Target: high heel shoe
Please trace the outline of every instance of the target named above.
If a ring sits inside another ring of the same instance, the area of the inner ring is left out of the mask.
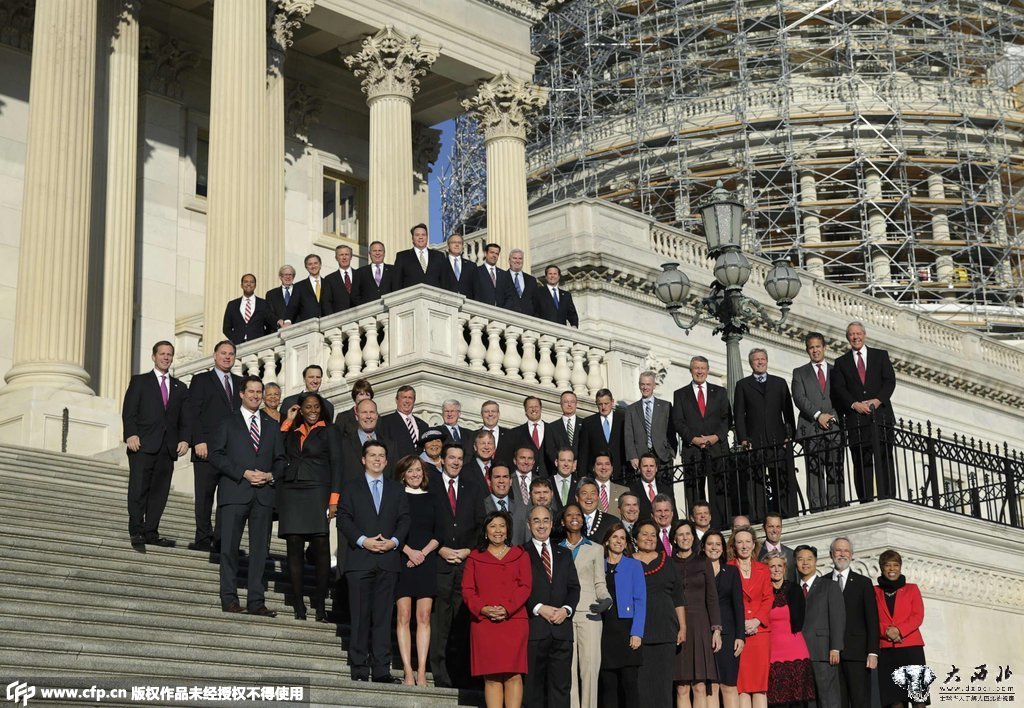
[[[322,607],[315,608],[315,621],[319,623],[327,623],[329,622],[327,614],[326,609]]]
[[[294,611],[294,619],[304,621],[307,619],[307,609],[304,604],[300,604],[295,606]]]

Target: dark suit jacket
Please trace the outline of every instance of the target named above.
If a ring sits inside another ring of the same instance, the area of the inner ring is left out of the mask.
[[[456,488],[456,514],[453,516],[447,492],[442,478],[432,478],[427,492],[433,497],[436,506],[435,529],[442,546],[454,549],[475,548],[479,540],[484,517],[484,496],[486,492],[486,486],[463,478],[460,472]],[[438,563],[438,573],[454,573],[455,567],[443,561]]]
[[[279,286],[266,291],[265,298],[270,307],[275,324],[279,320],[283,320],[288,319],[289,315],[290,300],[287,306],[284,301],[283,286]],[[292,296],[294,296],[294,284],[292,287]]]
[[[829,650],[843,650],[846,619],[845,604],[837,583],[830,577],[818,576],[813,582],[806,597],[805,618],[802,630],[812,661],[828,661]]]
[[[287,467],[283,477],[285,481],[315,482],[332,490],[339,490],[342,485],[343,473],[343,458],[341,433],[335,426],[328,423],[325,427],[313,429],[304,442],[300,445],[301,436],[297,427],[284,434]]]
[[[451,292],[462,294],[471,299],[475,299],[477,272],[477,266],[471,261],[465,258],[461,258],[460,269],[460,276],[457,280],[452,267],[450,257],[444,253],[443,267],[441,271],[441,287]]]
[[[254,305],[252,314],[248,323],[245,322],[241,309],[242,297],[230,301],[226,307],[223,324],[223,331],[225,336],[236,345],[277,331],[277,319],[267,300],[254,296]]]
[[[341,438],[341,451],[342,455],[341,474],[341,486],[354,477],[364,474],[365,470],[362,461],[362,445],[358,433],[359,429],[357,425],[349,429]],[[385,446],[388,462],[384,475],[390,477],[395,464],[401,458],[395,452],[395,446],[393,442],[382,434],[378,425],[376,432],[376,439]],[[333,489],[338,492],[339,487]]]
[[[194,375],[190,384],[186,409],[191,433],[192,461],[197,461],[194,449],[196,445],[209,442],[210,437],[215,433],[224,419],[231,414],[237,412],[241,406],[240,392],[243,378],[232,373],[231,377],[233,394],[230,400],[223,384],[222,374],[215,368],[209,371]]]
[[[795,424],[792,399],[786,382],[780,377],[768,374],[764,384],[759,384],[753,375],[741,379],[737,384],[734,394],[734,413],[737,438],[739,442],[748,441],[757,446],[776,444],[792,438],[795,432]]]
[[[638,477],[629,484],[629,491],[638,497],[638,502],[640,511],[638,521],[652,518],[653,511],[646,483],[643,481],[642,477]],[[678,518],[678,514],[672,489],[656,476],[654,481],[656,494],[663,493],[668,495],[672,501],[673,515],[673,524]]]
[[[401,484],[383,475],[382,482],[380,511],[376,510],[364,470],[362,474],[356,475],[342,487],[337,515],[337,524],[341,533],[348,542],[348,549],[345,555],[345,571],[369,570],[377,568],[399,573],[403,565],[403,556],[400,549],[408,534],[410,523],[408,498]],[[375,537],[379,534],[385,539],[396,538],[400,546],[385,553],[373,553],[355,544],[360,536]]]
[[[323,278],[321,300],[322,317],[354,307],[355,279],[355,269],[352,267],[350,276],[352,289],[352,294],[345,287],[341,271],[337,271]]]
[[[474,285],[474,299],[482,303],[494,306],[504,307],[512,298],[517,297],[509,272],[495,266],[495,282],[492,283],[486,263],[477,267]]]
[[[280,483],[286,464],[283,440],[279,431],[279,424],[260,410],[260,442],[258,450],[254,450],[247,422],[238,410],[223,420],[209,442],[210,450],[209,461],[219,474],[218,497],[218,506],[229,504],[247,504],[255,497],[260,505],[272,507],[274,503],[276,484]],[[245,471],[250,469],[273,473],[275,483],[253,488],[244,477]]]
[[[514,451],[514,441],[511,435],[511,429],[499,425],[497,427],[498,435],[497,446],[494,458],[497,463],[499,461],[506,464],[511,464]],[[484,429],[481,427],[474,431],[473,435]]]
[[[534,296],[537,289],[537,281],[535,277],[525,272],[521,272],[522,284],[522,295],[518,294],[515,288],[511,271],[509,271],[509,280],[512,287],[501,306],[514,311],[527,315],[536,315]]]
[[[464,461],[468,462],[472,460],[474,453],[473,445],[475,432],[464,426],[457,426],[460,437],[460,444],[464,451]],[[445,435],[445,442],[449,442],[454,441],[454,437],[451,432],[448,426],[442,423],[439,427],[442,429]]]
[[[557,460],[558,449],[571,448],[578,460],[579,457],[583,418],[577,414],[575,420],[575,427],[572,445],[569,444],[568,434],[561,416],[554,420],[546,423],[544,443],[546,455],[553,462]],[[554,474],[555,467],[551,466],[551,473]],[[589,469],[585,469],[585,471],[589,474]],[[583,469],[577,466],[577,470]]]
[[[441,252],[427,248],[428,264],[426,274],[422,269],[414,249],[410,248],[396,253],[394,268],[394,290],[398,290],[418,284],[423,284],[441,287],[442,272],[445,265],[445,257]]]
[[[836,360],[831,381],[833,402],[840,413],[848,430],[869,424],[869,416],[858,414],[850,408],[854,402],[876,398],[880,400],[881,405],[876,413],[885,424],[895,424],[895,419],[890,400],[895,390],[896,382],[895,373],[888,354],[885,350],[867,347],[865,383],[861,384],[852,350],[845,353]],[[855,441],[851,435],[851,443]]]
[[[544,437],[541,442],[541,450],[534,445],[530,430],[529,423],[524,423],[511,429],[507,434],[511,439],[511,446],[509,452],[508,461],[513,460],[516,448],[528,447],[535,452],[535,459],[534,474],[541,477],[549,477],[555,468],[554,459],[549,456],[548,438],[551,432],[551,423],[545,423],[544,430]]]
[[[534,300],[535,314],[539,317],[548,321],[579,328],[579,318],[571,295],[568,291],[558,288],[559,299],[557,307],[547,286],[539,283],[537,288],[534,292]]]
[[[869,653],[877,654],[879,649],[879,629],[878,612],[874,589],[871,582],[867,577],[851,570],[845,588],[842,592],[846,613],[846,623],[843,641],[844,647],[841,657],[844,661],[865,662]],[[829,575],[822,579],[830,582],[837,582]]]
[[[553,471],[550,480],[553,486],[553,502],[560,508],[562,508],[560,487],[562,483],[562,477],[555,471]],[[570,481],[567,496],[567,502],[575,502],[580,474],[577,473],[570,476]]]
[[[302,392],[285,397],[282,401],[279,409],[282,415],[286,415],[290,407],[297,404]],[[334,417],[334,405],[321,394],[325,404],[325,409],[322,414],[325,421],[331,421]]]
[[[379,418],[377,428],[384,436],[394,444],[394,452],[397,456],[396,460],[411,454],[418,454],[418,450],[414,444],[404,421],[398,412],[395,411]],[[413,417],[420,437],[427,431],[429,427],[426,422],[414,415]]]
[[[589,475],[595,456],[601,452],[607,452],[611,455],[613,470],[613,479],[618,479],[625,469],[627,462],[625,450],[625,415],[624,411],[617,409],[612,412],[610,438],[609,442],[605,440],[601,416],[599,413],[583,419],[579,436],[579,449],[577,470],[581,473],[585,471]]]
[[[352,297],[356,306],[378,300],[384,295],[392,292],[394,285],[394,269],[390,264],[382,264],[383,270],[379,287],[374,278],[373,268],[372,264],[367,264],[356,270]]]
[[[700,450],[692,445],[691,439],[698,436],[716,434],[719,439],[718,443],[710,448],[711,454],[716,456],[724,454],[728,451],[728,432],[730,425],[730,408],[726,390],[722,387],[706,382],[706,397],[705,416],[701,416],[691,383],[675,390],[672,412],[673,425],[681,441],[681,454],[684,463],[691,463],[700,459]]]
[[[595,513],[592,528],[587,529],[586,537],[598,543],[603,543],[605,535],[612,525],[620,522],[619,517],[609,513],[603,512],[598,509]],[[584,524],[586,524],[586,519],[584,515]]]
[[[530,618],[530,627],[529,640],[534,641],[549,638],[572,642],[573,632],[571,616],[579,602],[581,587],[571,551],[548,540],[548,546],[551,553],[552,578],[549,582],[541,557],[531,539],[522,545],[530,557],[532,576],[532,589],[526,605]],[[551,624],[541,617],[534,614],[533,609],[538,603],[555,607],[568,607],[570,611],[570,619],[558,625]]]
[[[321,274],[321,301],[317,300],[315,291],[308,277],[293,284],[292,296],[287,310],[288,316],[284,319],[289,319],[294,323],[320,317],[323,313],[322,306],[326,290],[323,277]]]
[[[123,436],[125,440],[134,435],[138,435],[141,442],[140,452],[155,454],[163,451],[173,459],[177,459],[176,449],[179,442],[191,440],[190,423],[186,414],[188,393],[187,387],[177,379],[168,374],[168,407],[164,410],[159,378],[152,371],[132,376],[124,398],[122,410]]]

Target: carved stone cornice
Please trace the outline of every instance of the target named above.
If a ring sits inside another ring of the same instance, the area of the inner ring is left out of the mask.
[[[302,22],[312,9],[315,4],[315,0],[267,0],[267,51],[268,72],[280,77],[286,53],[292,45],[294,31],[300,27]]]
[[[182,79],[186,73],[195,69],[199,65],[200,55],[188,45],[174,37],[167,36],[151,28],[143,28],[140,39],[140,85],[142,89],[161,94],[173,99],[181,99],[183,90]]]
[[[419,77],[423,76],[439,55],[439,48],[425,46],[418,35],[408,36],[389,25],[376,34],[365,38],[359,52],[344,57],[345,64],[358,77],[362,77],[362,90],[369,100],[384,96],[400,96],[411,100],[419,88]]]
[[[311,91],[305,83],[299,82],[287,82],[284,109],[285,113],[285,123],[287,131],[302,142],[308,142],[308,132],[310,127],[318,123],[323,102],[321,98]]]
[[[430,128],[422,124],[414,122],[412,126],[412,140],[413,170],[424,179],[431,173],[431,165],[438,159],[441,146],[441,130]]]
[[[508,73],[502,73],[479,85],[477,93],[472,97],[461,102],[464,109],[473,113],[479,121],[485,141],[500,138],[510,137],[526,141],[527,120],[530,114],[544,107],[547,102],[548,90],[530,82],[514,80]]]
[[[541,21],[552,7],[561,4],[565,0],[545,0],[538,5],[527,0],[480,0],[483,2],[498,8],[507,13],[520,18],[528,20],[534,24]]]
[[[35,5],[35,0],[0,0],[0,43],[9,46],[31,52],[32,46]]]

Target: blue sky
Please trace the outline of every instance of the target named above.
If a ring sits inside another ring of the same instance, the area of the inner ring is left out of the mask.
[[[440,242],[443,238],[441,214],[441,192],[440,177],[448,167],[451,145],[454,138],[454,121],[450,120],[433,127],[442,130],[441,141],[441,147],[438,160],[434,165],[428,179],[428,185],[430,201],[430,213],[429,224],[432,242]]]

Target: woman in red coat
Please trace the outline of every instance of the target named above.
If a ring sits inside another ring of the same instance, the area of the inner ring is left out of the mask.
[[[734,529],[729,541],[732,558],[730,564],[736,566],[740,574],[743,598],[746,642],[740,659],[737,686],[741,707],[767,708],[767,693],[769,681],[770,655],[769,628],[770,616],[774,595],[768,568],[754,558],[755,539],[754,532],[749,526]]]
[[[892,675],[903,666],[925,666],[924,642],[920,630],[924,617],[924,608],[921,594],[917,584],[907,584],[905,576],[901,574],[902,559],[899,553],[893,550],[886,550],[880,555],[879,562],[881,573],[875,590],[879,622],[879,643],[878,670],[880,701],[883,706],[904,706],[909,700],[916,707],[926,705],[925,698],[909,695],[907,687],[897,686]]]
[[[521,547],[510,547],[509,540],[512,535],[512,518],[506,511],[496,511],[486,515],[482,541],[467,559],[462,582],[463,600],[472,617],[470,632],[471,658],[471,674],[484,677],[485,700],[487,708],[520,708],[523,697],[522,674],[527,672],[527,643],[529,636],[529,619],[525,608],[532,586],[532,575],[529,557]]]

